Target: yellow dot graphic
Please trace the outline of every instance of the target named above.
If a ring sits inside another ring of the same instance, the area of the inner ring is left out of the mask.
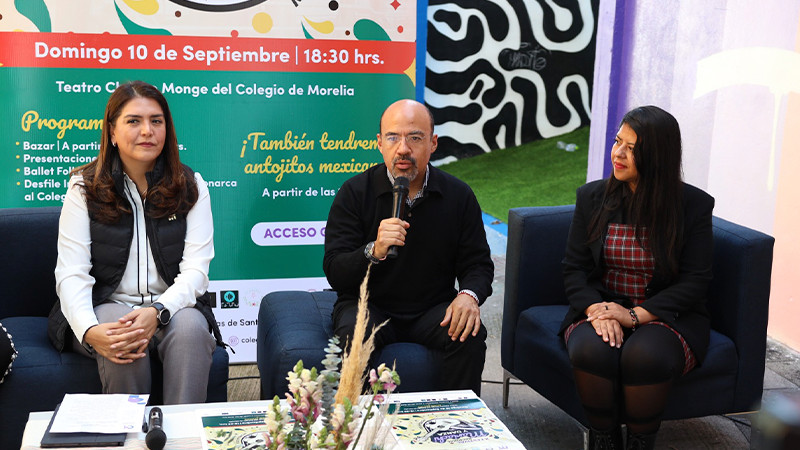
[[[19,159],[20,157],[20,155],[16,155],[16,159]]]
[[[269,14],[262,12],[255,14],[252,20],[252,25],[255,30],[256,31],[263,34],[268,33],[272,29],[273,25],[273,19]]]
[[[16,183],[18,186],[22,184],[19,182]]]
[[[20,172],[20,169],[18,168],[15,170],[18,172]]]

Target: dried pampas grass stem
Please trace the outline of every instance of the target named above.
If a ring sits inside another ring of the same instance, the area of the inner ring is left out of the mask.
[[[360,291],[355,329],[350,346],[343,358],[340,383],[335,399],[336,404],[343,404],[346,397],[354,404],[358,402],[358,398],[362,391],[366,378],[366,369],[374,347],[374,337],[377,332],[386,322],[374,327],[371,331],[369,338],[365,340],[369,315],[367,306],[368,294],[367,286],[372,264],[370,263],[360,287]]]

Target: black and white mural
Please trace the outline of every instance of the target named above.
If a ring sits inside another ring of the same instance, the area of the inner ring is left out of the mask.
[[[599,0],[430,0],[428,8],[428,29],[425,101],[433,112],[440,146],[432,158],[438,163],[479,154],[569,132],[589,123],[596,29]]]

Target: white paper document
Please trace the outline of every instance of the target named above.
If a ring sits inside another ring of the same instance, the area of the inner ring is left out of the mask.
[[[59,408],[50,430],[57,433],[68,432],[121,433],[135,432],[141,430],[145,409],[149,396],[148,394],[133,395],[125,394],[66,394]]]

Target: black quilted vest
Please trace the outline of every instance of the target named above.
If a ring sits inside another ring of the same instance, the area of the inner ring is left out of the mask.
[[[90,223],[92,267],[89,274],[95,279],[92,294],[93,307],[108,301],[109,297],[119,285],[127,264],[134,231],[134,218],[132,214],[123,213],[119,221],[113,224],[100,223],[91,218]],[[179,273],[179,267],[183,254],[186,230],[186,214],[179,214],[158,219],[150,217],[147,203],[145,214],[146,231],[158,273],[170,287]],[[58,300],[49,314],[48,335],[55,348],[62,352],[67,338],[68,323],[61,310]],[[225,347],[211,308],[208,292],[196,299],[195,306],[205,317],[218,344]],[[118,194],[124,199],[124,176],[119,159],[113,163],[112,176]],[[146,174],[148,185],[153,186],[163,176],[163,160],[159,158],[153,171]],[[194,183],[194,173],[189,167],[184,165],[184,169],[188,180]]]

